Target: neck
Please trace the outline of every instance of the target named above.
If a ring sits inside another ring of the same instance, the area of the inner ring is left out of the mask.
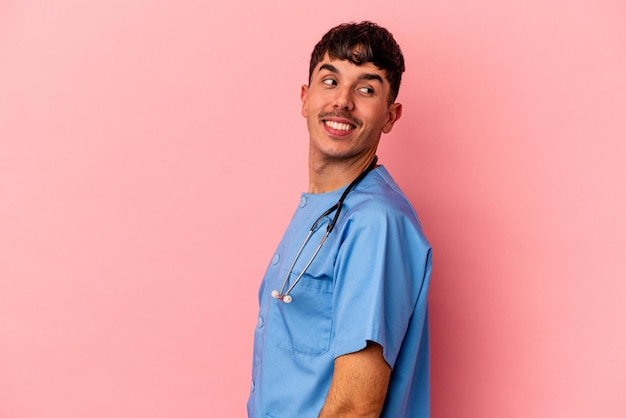
[[[309,193],[316,194],[330,192],[341,188],[352,182],[356,178],[372,164],[376,156],[373,154],[361,156],[353,160],[314,161],[310,157],[309,166]]]

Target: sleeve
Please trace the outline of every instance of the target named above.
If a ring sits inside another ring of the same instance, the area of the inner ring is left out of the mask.
[[[334,358],[363,349],[369,340],[382,345],[385,360],[393,368],[410,321],[414,313],[424,316],[426,312],[418,306],[425,305],[431,264],[430,248],[410,207],[406,212],[393,209],[380,204],[369,205],[368,210],[355,210],[346,221],[335,263],[334,271],[336,280],[333,298]]]

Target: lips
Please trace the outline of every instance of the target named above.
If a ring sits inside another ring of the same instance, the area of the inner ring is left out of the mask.
[[[324,121],[324,122],[326,126],[334,130],[341,131],[349,131],[355,128],[352,124],[339,122],[328,120]]]
[[[350,115],[333,113],[328,112],[320,115],[320,119],[325,129],[329,134],[337,136],[344,136],[349,134],[362,124]]]

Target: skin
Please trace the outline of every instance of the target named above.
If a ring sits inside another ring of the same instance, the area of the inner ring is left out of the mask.
[[[306,118],[310,137],[309,158],[309,193],[322,193],[335,190],[349,183],[361,173],[374,159],[382,133],[388,133],[402,114],[402,105],[398,103],[388,104],[390,87],[384,70],[378,69],[373,63],[366,63],[358,66],[346,60],[331,59],[327,54],[313,72],[309,85],[302,86],[301,94],[302,104],[302,115]],[[350,126],[350,130],[336,129],[337,125],[328,127],[328,122],[338,123],[340,127]]]
[[[346,418],[351,417],[376,418],[380,416],[383,406],[388,386],[391,370],[389,366],[384,359],[382,347],[375,343],[369,342],[366,348],[357,352],[338,357],[335,361],[332,382],[324,405],[318,418]]]
[[[322,193],[335,190],[348,184],[355,178],[373,161],[382,134],[390,132],[396,121],[402,116],[402,105],[398,103],[389,104],[390,87],[385,72],[369,62],[358,66],[346,60],[331,59],[327,54],[313,72],[309,85],[304,85],[301,90],[302,114],[306,119],[310,137],[309,158],[309,193]],[[383,348],[375,343],[369,342],[363,350],[335,358],[332,382],[319,418],[344,417],[378,417],[383,407],[391,371],[383,356]]]

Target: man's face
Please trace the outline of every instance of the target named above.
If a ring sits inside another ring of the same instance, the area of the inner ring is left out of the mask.
[[[388,133],[400,116],[402,109],[400,103],[388,104],[390,88],[384,72],[371,63],[366,63],[358,66],[346,60],[332,59],[326,54],[324,58],[316,67],[312,74],[309,86],[304,85],[301,92],[302,104],[302,115],[306,118],[310,137],[310,150],[312,157],[330,160],[352,160],[373,157],[382,133]]]

